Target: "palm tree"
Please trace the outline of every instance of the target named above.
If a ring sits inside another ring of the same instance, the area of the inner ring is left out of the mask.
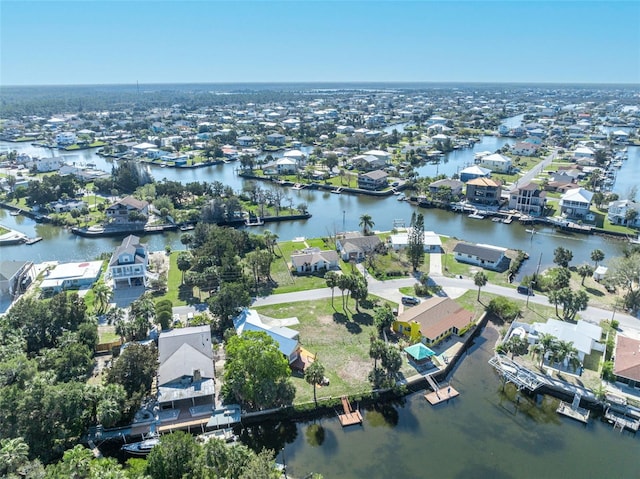
[[[540,365],[541,369],[543,365],[544,358],[547,352],[555,350],[557,343],[557,338],[551,334],[541,333],[539,340],[535,347],[536,352],[540,354],[541,358]]]
[[[185,271],[187,271],[191,268],[192,264],[192,257],[190,253],[185,252],[181,252],[177,258],[177,268],[182,272],[182,277],[181,284],[184,284],[184,277]]]
[[[277,234],[275,234],[268,230],[263,231],[263,236],[265,244],[268,250],[272,256],[275,256],[275,249],[274,249],[277,243],[278,238],[279,238]]]
[[[577,269],[578,274],[582,277],[581,285],[584,286],[584,282],[587,276],[591,276],[593,274],[594,270],[592,266],[588,264],[582,264],[584,265],[580,265]]]
[[[325,275],[324,277],[327,285],[327,287],[331,288],[332,295],[331,300],[332,298],[332,307],[335,311],[334,300],[334,289],[338,284],[338,277],[339,275],[334,271],[328,271]]]
[[[109,302],[113,295],[112,290],[105,283],[101,282],[94,285],[93,288],[96,305],[98,306],[97,311],[98,314],[102,314],[105,310]]]
[[[18,438],[2,439],[0,442],[0,473],[4,474],[15,473],[21,465],[25,464],[28,461],[29,447],[22,437],[16,437]]]
[[[477,300],[479,303],[480,299],[480,294],[481,288],[485,286],[487,284],[488,280],[487,276],[486,275],[483,271],[478,271],[474,276],[474,283],[477,287],[478,285],[478,291]]]
[[[371,230],[375,224],[371,216],[367,214],[364,214],[360,216],[360,221],[359,225],[362,229],[365,236],[369,235]]]
[[[597,269],[598,265],[598,263],[605,259],[605,255],[603,251],[599,249],[596,249],[591,252],[591,254],[590,258],[593,262],[594,260],[595,266],[593,267]]]
[[[548,294],[548,298],[549,302],[553,303],[555,307],[555,313],[558,318],[559,316],[558,309],[558,305],[560,301],[561,297],[560,290],[558,289],[551,289]]]
[[[306,370],[304,376],[307,383],[313,386],[314,398],[314,402],[317,407],[316,386],[322,384],[324,380],[325,368],[318,360],[312,362]]]
[[[369,352],[369,356],[374,360],[374,370],[377,369],[377,360],[382,358],[386,350],[386,346],[384,342],[372,335],[370,339],[371,340]]]

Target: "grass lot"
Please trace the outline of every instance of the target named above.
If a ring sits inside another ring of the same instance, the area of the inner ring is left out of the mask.
[[[370,384],[367,379],[367,375],[373,368],[373,360],[369,358],[370,335],[376,331],[373,325],[373,312],[374,302],[365,302],[367,308],[361,306],[361,313],[356,313],[353,299],[349,303],[349,311],[342,310],[341,296],[338,290],[333,303],[337,310],[332,309],[331,300],[306,301],[255,308],[262,314],[276,318],[297,317],[301,323],[292,327],[300,332],[300,341],[305,349],[317,355],[317,360],[323,364],[326,370],[325,375],[330,379],[330,386],[317,388],[317,398],[332,396],[336,397],[346,394],[355,394],[370,391]],[[296,403],[313,401],[313,388],[300,376],[293,376],[293,382],[296,388]],[[416,372],[405,362],[401,371],[408,376]]]
[[[101,344],[105,343],[109,343],[117,341],[120,339],[120,336],[113,331],[108,328],[104,328],[99,330],[99,341],[97,341]]]
[[[189,304],[198,303],[201,301],[195,297],[197,290],[196,288],[189,288],[182,285],[182,273],[177,266],[177,258],[180,253],[185,252],[182,250],[179,250],[171,252],[169,260],[169,268],[167,276],[167,292],[163,295],[156,298],[156,302],[166,298],[172,301],[173,306],[183,306]]]

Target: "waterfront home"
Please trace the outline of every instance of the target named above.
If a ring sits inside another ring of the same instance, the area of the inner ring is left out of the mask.
[[[479,158],[478,162],[480,166],[489,169],[493,172],[502,173],[509,173],[512,168],[512,160],[507,157],[497,153],[494,154],[486,155]]]
[[[233,319],[234,328],[239,336],[246,331],[255,331],[264,332],[270,336],[278,345],[280,351],[287,359],[290,364],[295,362],[298,358],[300,353],[299,332],[286,326],[299,323],[297,318],[276,319],[267,317],[260,314],[254,309],[244,308],[242,312]]]
[[[283,153],[283,158],[295,161],[298,166],[305,166],[306,162],[306,155],[299,150],[295,149],[293,150],[288,150]]]
[[[295,174],[298,169],[298,164],[294,159],[282,157],[275,160],[263,166],[263,170],[264,174],[269,175],[286,174]]]
[[[457,335],[466,329],[473,321],[473,313],[464,309],[451,298],[434,296],[413,307],[405,309],[392,324],[392,330],[409,338],[412,343],[419,342],[427,346],[431,346],[438,343],[451,334]]]
[[[197,413],[196,406],[212,406],[205,409],[209,416],[215,401],[214,362],[210,326],[204,326],[180,328],[161,332],[158,339],[158,370],[157,377],[158,391],[157,398],[161,410],[173,409],[180,417],[170,415],[165,412],[161,417],[184,420],[191,416],[203,415]]]
[[[373,191],[383,189],[387,187],[388,183],[387,181],[388,175],[385,171],[379,170],[375,170],[370,172],[358,174],[358,188]]]
[[[500,268],[501,264],[505,258],[506,249],[499,247],[490,245],[459,242],[453,249],[455,259],[459,262],[480,266],[485,269],[496,270]]]
[[[632,200],[625,199],[627,200],[618,200],[609,203],[607,217],[611,224],[619,225],[623,225],[631,227],[640,227],[640,204]]]
[[[75,144],[77,140],[76,133],[68,131],[64,131],[56,134],[55,139],[55,143],[59,146],[63,147]]]
[[[614,367],[613,371],[616,377],[616,382],[622,383],[631,388],[635,388],[640,389],[640,340],[631,338],[618,334],[616,337],[616,345],[614,353]]]
[[[500,201],[502,191],[500,182],[489,178],[474,178],[476,179],[469,180],[466,185],[466,199],[470,202],[485,205],[498,205]]]
[[[88,205],[82,201],[70,200],[66,201],[62,200],[57,200],[59,201],[52,202],[47,205],[48,208],[56,213],[60,213],[69,212],[73,210],[77,210],[79,211]]]
[[[273,133],[266,136],[266,140],[269,145],[276,146],[283,146],[285,143],[286,139],[285,135],[278,133]]]
[[[55,294],[65,290],[71,289],[90,288],[100,276],[102,265],[102,261],[93,261],[91,262],[83,262],[63,263],[59,264],[52,270],[47,273],[44,280],[40,283],[40,289],[44,295]]]
[[[578,358],[582,363],[585,357],[594,351],[604,352],[605,348],[605,344],[601,343],[602,333],[602,327],[580,320],[575,323],[571,323],[551,318],[546,323],[536,322],[532,323],[529,333],[528,339],[531,344],[536,344],[542,334],[548,334],[562,341],[571,342],[578,352]]]
[[[147,155],[148,150],[157,148],[157,145],[153,143],[146,142],[142,142],[131,147],[132,151],[137,154],[140,155]]]
[[[40,173],[45,172],[49,172],[56,171],[60,169],[64,163],[59,157],[55,157],[43,158],[35,157],[30,160],[24,164],[31,171],[35,170]]]
[[[4,260],[0,262],[0,296],[14,297],[20,290],[23,279],[29,276],[29,272],[34,263],[28,261]]]
[[[509,209],[519,211],[531,215],[538,216],[543,213],[546,205],[546,192],[541,190],[540,186],[535,183],[531,182],[511,191],[509,198]]]
[[[128,196],[117,201],[113,204],[107,207],[105,211],[107,221],[116,224],[128,224],[133,223],[146,222],[149,215],[149,203],[131,196]]]
[[[589,213],[593,193],[583,188],[574,188],[563,194],[559,202],[561,214],[565,215],[570,218],[580,219],[586,217]]]
[[[582,159],[586,159],[590,160],[594,159],[595,153],[593,149],[585,146],[579,146],[574,149],[573,154],[573,158],[577,160]]]
[[[433,182],[428,185],[429,191],[431,195],[439,198],[443,196],[447,197],[442,199],[450,199],[453,197],[458,197],[462,195],[462,191],[464,184],[463,182],[458,180],[452,179],[442,179]]]
[[[329,250],[323,251],[318,248],[307,248],[298,253],[291,255],[291,263],[292,267],[296,273],[310,273],[322,271],[335,270],[339,269],[338,260],[339,262],[339,256],[335,250]]]
[[[350,235],[344,238],[338,238],[336,241],[336,248],[339,253],[341,258],[345,261],[354,260],[356,261],[363,260],[367,254],[380,251],[384,247],[381,241],[376,235],[367,236],[363,236],[358,233],[356,237]]]
[[[128,235],[122,242],[112,255],[108,267],[108,275],[113,281],[113,289],[126,285],[130,286],[139,286],[147,284],[147,278],[148,256],[146,247],[140,242],[140,238],[133,235]]]
[[[442,251],[442,243],[439,235],[438,235],[432,231],[423,231],[423,245],[424,251],[429,253]],[[409,239],[409,232],[404,232],[402,233],[392,234],[388,240],[390,245],[394,251],[398,251],[408,247]]]
[[[539,148],[539,145],[533,143],[527,142],[519,142],[513,145],[510,152],[514,155],[530,157],[536,155]]]
[[[381,169],[386,166],[386,162],[378,157],[371,155],[357,155],[351,159],[351,164],[357,169],[365,171],[371,171]]]
[[[175,145],[181,144],[183,142],[183,138],[180,136],[175,135],[171,136],[168,136],[161,139],[161,146],[166,148],[167,147],[172,147]]]
[[[179,153],[169,153],[165,154],[160,158],[163,162],[172,163],[178,166],[187,164],[188,157],[187,155]]]
[[[460,171],[460,180],[464,183],[477,178],[489,178],[491,175],[491,170],[481,167],[477,165],[472,165]]]

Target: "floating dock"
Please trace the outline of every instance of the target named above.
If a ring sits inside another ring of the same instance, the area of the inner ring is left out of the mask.
[[[586,424],[590,415],[590,411],[586,409],[579,407],[579,405],[581,398],[581,394],[575,394],[572,404],[561,401],[556,411],[558,413],[566,416],[573,419],[577,420]]]
[[[441,388],[431,375],[425,375],[425,378],[429,384],[433,391],[424,395],[425,399],[432,405],[436,405],[441,403],[446,402],[455,397],[459,396],[459,392],[449,385],[445,388]]]
[[[339,414],[338,417],[341,424],[344,427],[357,424],[361,424],[363,420],[361,413],[357,410],[353,410],[346,396],[341,397],[344,414]]]

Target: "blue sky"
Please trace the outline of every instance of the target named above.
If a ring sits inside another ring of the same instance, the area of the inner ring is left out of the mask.
[[[411,1],[188,1],[14,1],[0,0],[0,85],[208,82],[307,82],[340,81],[613,83],[640,83],[640,2],[516,1],[503,2]]]

